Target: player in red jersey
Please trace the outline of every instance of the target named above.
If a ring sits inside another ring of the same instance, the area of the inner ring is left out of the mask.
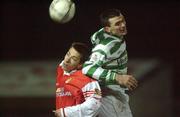
[[[101,104],[100,100],[101,98],[101,90],[99,85],[97,81],[90,78],[84,75],[83,75],[81,70],[83,62],[85,61],[88,56],[88,47],[83,43],[75,42],[77,43],[73,43],[69,50],[66,54],[63,61],[60,64],[57,69],[56,91],[56,111],[54,111],[56,116],[59,117],[92,117],[97,115]]]

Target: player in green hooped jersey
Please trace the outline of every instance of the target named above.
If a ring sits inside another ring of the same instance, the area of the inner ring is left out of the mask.
[[[91,41],[93,45],[92,53],[89,60],[85,62],[83,68],[82,72],[88,76],[98,80],[100,82],[102,90],[103,95],[102,104],[101,110],[98,116],[99,117],[132,117],[132,114],[129,105],[129,97],[125,92],[125,90],[134,90],[137,86],[137,81],[132,75],[128,75],[127,72],[127,66],[128,58],[126,48],[126,43],[124,37],[127,33],[125,17],[121,14],[119,10],[115,9],[111,9],[104,12],[100,15],[100,18],[103,28],[96,32],[91,36]]]

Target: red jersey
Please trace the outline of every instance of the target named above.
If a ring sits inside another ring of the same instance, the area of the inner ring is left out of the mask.
[[[61,66],[58,66],[57,71],[56,90],[56,109],[66,109],[66,113],[64,110],[61,112],[65,112],[63,114],[67,116],[68,114],[71,115],[72,110],[71,109],[72,106],[79,105],[83,103],[86,104],[86,100],[93,100],[90,98],[94,98],[92,103],[94,104],[94,100],[98,101],[97,105],[96,105],[97,107],[94,106],[95,110],[96,109],[93,113],[90,111],[89,110],[90,114],[94,114],[98,109],[97,108],[98,106],[99,108],[101,95],[100,90],[100,88],[97,82],[98,81],[93,80],[90,78],[84,75],[83,75],[81,70],[72,71],[71,73],[65,73]],[[80,108],[77,106],[77,108],[72,108],[74,112],[77,109],[77,113],[79,109],[83,112],[83,110],[87,111],[87,108]],[[90,106],[89,101],[87,104]],[[66,108],[67,106],[68,108],[67,110]],[[68,109],[69,111],[69,113],[68,113]],[[82,113],[80,114],[82,115]]]

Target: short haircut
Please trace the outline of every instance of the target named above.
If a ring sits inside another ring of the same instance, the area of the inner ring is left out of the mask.
[[[89,57],[90,53],[90,49],[89,48],[85,43],[77,42],[73,42],[71,46],[72,47],[78,52],[79,52],[81,56],[80,63],[84,63]]]
[[[108,26],[110,26],[109,18],[112,18],[116,16],[120,16],[121,14],[120,10],[116,9],[109,9],[105,11],[100,14],[100,20],[101,24],[103,27]]]

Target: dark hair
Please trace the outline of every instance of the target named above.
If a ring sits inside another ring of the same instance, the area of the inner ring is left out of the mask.
[[[83,63],[88,59],[90,52],[89,48],[85,43],[77,42],[73,42],[71,46],[72,47],[77,51],[80,53],[81,57],[81,58],[80,62]]]
[[[108,26],[110,26],[109,19],[110,18],[112,18],[116,16],[120,16],[121,14],[120,10],[116,9],[109,9],[105,11],[100,14],[100,20],[101,24],[103,27]]]

